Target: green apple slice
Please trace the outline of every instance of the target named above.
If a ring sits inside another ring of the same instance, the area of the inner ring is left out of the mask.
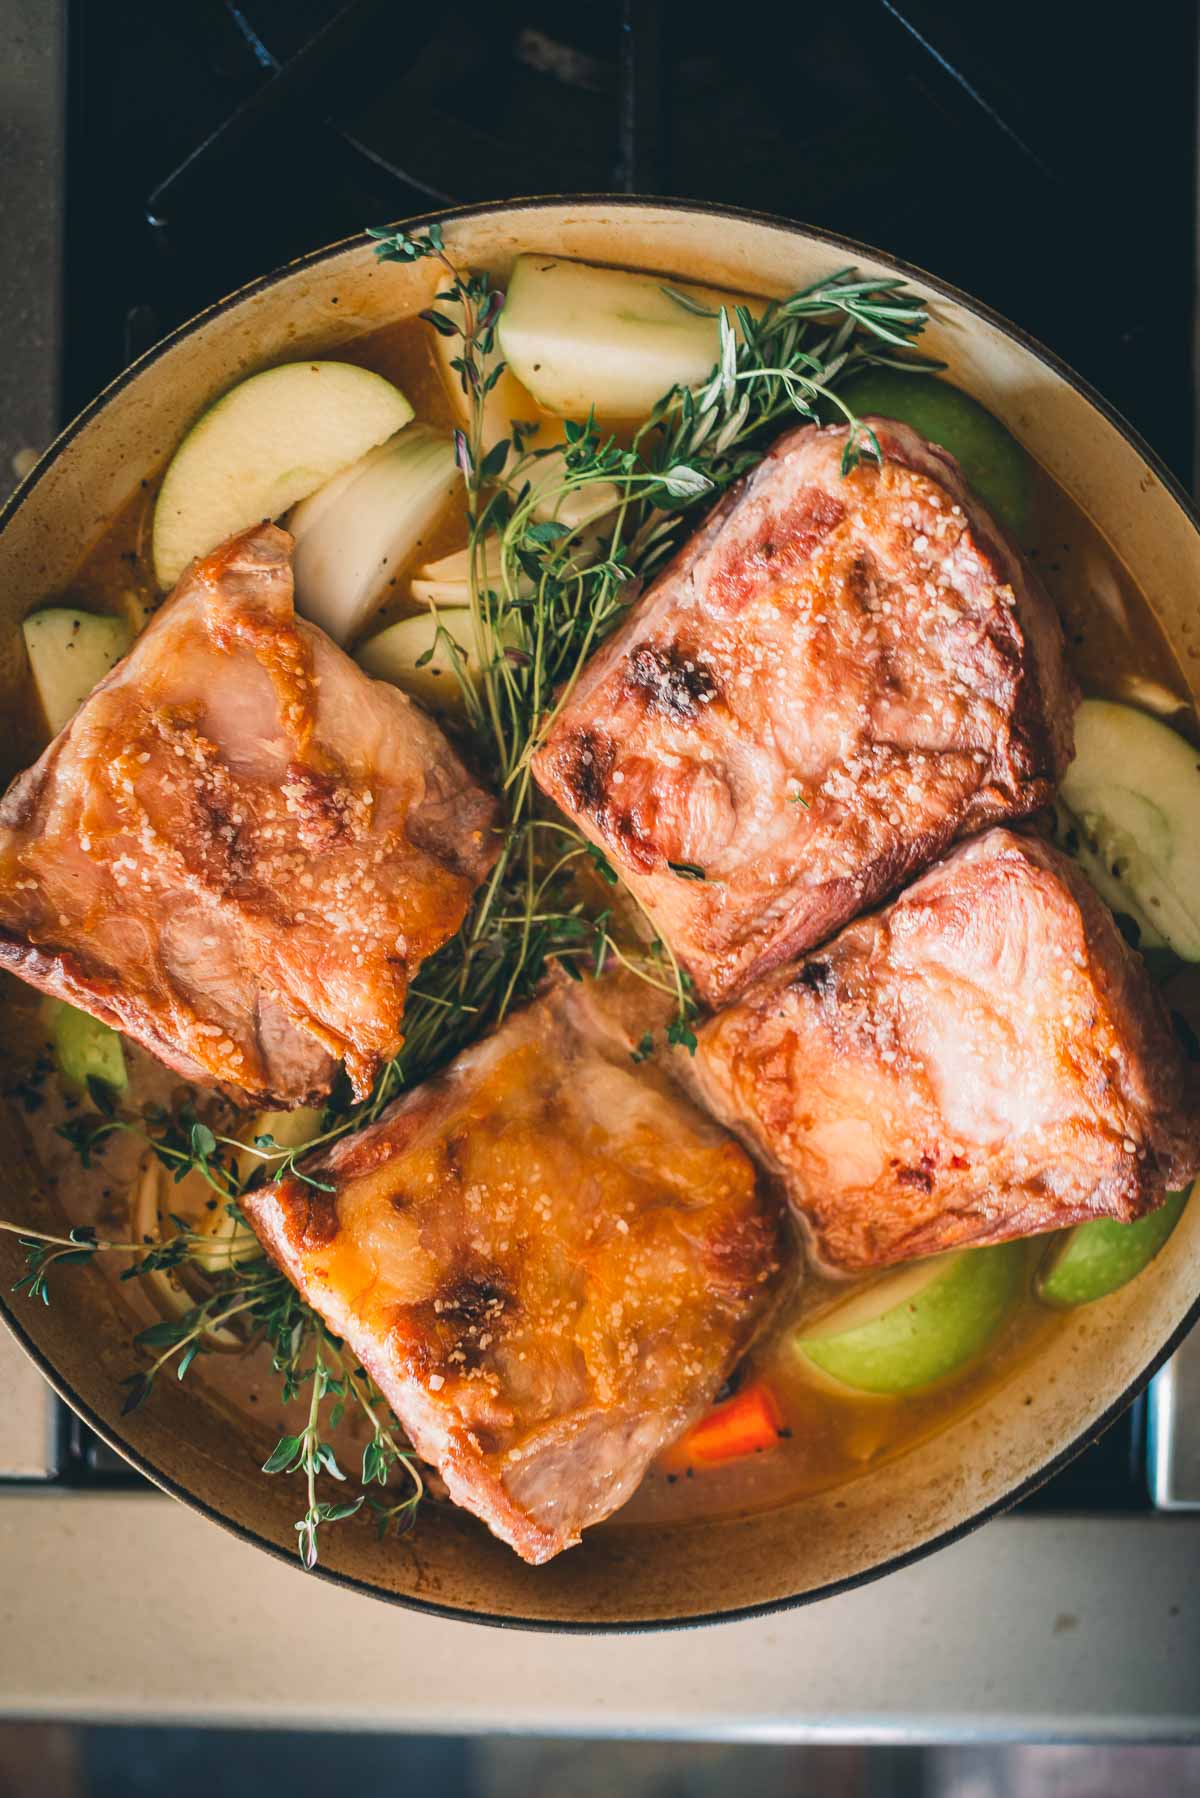
[[[1020,1291],[1024,1254],[1019,1242],[947,1253],[906,1266],[839,1300],[794,1340],[796,1351],[823,1374],[845,1386],[877,1395],[899,1395],[918,1391],[956,1371],[978,1356],[996,1331]]]
[[[508,366],[543,410],[565,417],[584,418],[592,411],[612,419],[642,419],[673,385],[697,386],[710,375],[721,353],[717,310],[742,304],[761,312],[764,301],[646,274],[590,265],[544,254],[523,254],[515,260],[497,335]],[[692,310],[665,291],[668,287],[687,296],[700,310]]]
[[[51,1001],[51,1032],[56,1060],[60,1071],[67,1080],[77,1087],[86,1088],[90,1079],[96,1079],[115,1091],[123,1091],[129,1082],[120,1035],[101,1021],[63,1001]]]
[[[411,404],[393,384],[373,372],[340,361],[304,361],[270,369],[242,381],[200,417],[181,444],[166,471],[154,514],[153,555],[156,577],[164,588],[172,588],[192,559],[210,552],[227,538],[261,520],[276,518],[407,424],[414,414]]]
[[[1136,918],[1147,944],[1164,943],[1186,961],[1200,961],[1200,751],[1160,720],[1132,707],[1109,701],[1085,700],[1075,717],[1075,755],[1062,780],[1060,799],[1078,829],[1079,843],[1067,842],[1108,903]]]
[[[38,702],[51,736],[63,729],[96,685],[130,649],[134,633],[125,620],[111,615],[92,614],[69,608],[46,608],[25,618],[22,631]]]
[[[977,401],[952,384],[929,376],[879,367],[850,378],[838,395],[857,416],[873,414],[905,422],[927,439],[949,451],[958,460],[968,484],[998,520],[1022,542],[1028,542],[1032,534],[1034,508],[1034,476],[1032,459],[998,419]]]
[[[1048,1306],[1066,1309],[1088,1304],[1108,1295],[1134,1279],[1160,1251],[1173,1231],[1188,1201],[1188,1190],[1169,1193],[1160,1207],[1129,1224],[1110,1219],[1099,1219],[1072,1228],[1052,1244],[1035,1277],[1034,1288],[1037,1297]]]
[[[1100,815],[1094,813],[1086,824],[1069,810],[1059,796],[1053,803],[1053,832],[1055,844],[1075,862],[1110,910],[1133,921],[1137,928],[1136,947],[1143,953],[1168,950],[1166,940],[1139,909],[1129,890],[1114,875],[1113,869],[1124,870],[1128,865],[1128,842],[1119,844],[1111,831],[1102,828]]]

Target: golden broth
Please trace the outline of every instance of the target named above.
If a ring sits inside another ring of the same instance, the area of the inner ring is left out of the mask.
[[[1033,1241],[1026,1250],[1025,1289],[983,1359],[956,1376],[910,1397],[882,1399],[841,1391],[811,1375],[788,1345],[788,1326],[835,1290],[810,1274],[741,1371],[741,1382],[767,1378],[778,1397],[784,1426],[770,1450],[718,1468],[686,1468],[674,1456],[652,1467],[621,1521],[659,1522],[768,1507],[851,1481],[868,1467],[910,1450],[976,1405],[998,1384],[1036,1378],[1030,1362],[1062,1319],[1033,1300],[1029,1283],[1043,1244]],[[1195,724],[1178,663],[1150,610],[1096,527],[1044,473],[1037,471],[1037,538],[1029,553],[1063,619],[1071,662],[1085,694],[1145,703],[1194,736]],[[43,1178],[73,1222],[91,1221],[120,1235],[127,1224],[127,1196],[142,1150],[132,1137],[117,1138],[96,1168],[85,1172],[54,1128],[77,1103],[54,1089],[52,1078],[44,1083],[45,1101],[28,1109],[25,1124]],[[146,482],[81,565],[64,599],[94,610],[122,610],[129,591],[153,603],[158,599],[147,554],[157,482]],[[412,319],[357,340],[343,355],[394,380],[412,399],[420,418],[449,427],[454,415],[423,325]],[[285,1413],[265,1353],[251,1350],[244,1356],[203,1356],[188,1378],[202,1380],[217,1405],[245,1412],[271,1427],[295,1429],[299,1407]],[[452,506],[408,566],[396,569],[382,613],[370,627],[413,609],[409,586],[412,568],[466,543],[465,514]],[[28,1075],[39,1038],[40,1000],[26,989],[6,1009],[6,1057],[17,1081]],[[142,1052],[130,1046],[130,1103],[166,1099],[179,1083]],[[14,768],[33,758],[41,746],[34,707],[30,702],[10,749]],[[148,1298],[130,1281],[121,1290],[141,1317],[152,1315]]]

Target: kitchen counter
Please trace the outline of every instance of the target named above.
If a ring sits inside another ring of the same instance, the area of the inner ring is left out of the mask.
[[[429,1618],[340,1590],[256,1550],[174,1502],[156,1495],[9,1491],[0,1498],[0,1712],[11,1717],[380,1729],[433,1733],[506,1732],[791,1741],[904,1742],[1010,1740],[1170,1741],[1200,1734],[1200,1597],[1179,1575],[1200,1557],[1200,1517],[1001,1519],[932,1558],[860,1590],[776,1617],[681,1632],[598,1638],[539,1635]]]

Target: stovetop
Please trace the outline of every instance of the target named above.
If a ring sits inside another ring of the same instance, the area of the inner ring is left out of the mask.
[[[1191,487],[1194,431],[1196,20],[1190,7],[1158,10],[1153,31],[1131,32],[1124,14],[1094,9],[1082,33],[1073,9],[1013,0],[1002,10],[871,0],[841,11],[764,3],[746,11],[676,0],[595,0],[586,7],[463,0],[451,10],[328,0],[127,0],[119,7],[78,0],[66,7],[59,420],[69,417],[136,354],[213,299],[294,256],[372,224],[451,204],[545,192],[629,191],[717,201],[788,216],[860,239],[961,285],[1046,343],[1104,391]],[[1143,1403],[1029,1503],[1030,1510],[1136,1511],[1149,1505],[1146,1407]],[[47,1468],[68,1485],[139,1483],[64,1410],[53,1424]],[[20,10],[51,20],[55,7],[22,0]]]
[[[866,0],[842,10],[761,2],[745,14],[697,0],[594,0],[585,7],[517,0],[462,1],[451,10],[328,0],[127,0],[118,8],[81,0],[70,8],[63,411],[69,416],[134,352],[212,299],[291,257],[375,222],[454,203],[550,192],[630,191],[718,201],[781,214],[861,239],[965,287],[1058,351],[1129,417],[1187,482],[1192,458],[1192,342],[1196,56],[1193,8],[1156,8],[1154,31],[1134,32],[1120,9],[1093,8],[1082,32],[1075,8],[1014,0],[997,10],[918,0]]]

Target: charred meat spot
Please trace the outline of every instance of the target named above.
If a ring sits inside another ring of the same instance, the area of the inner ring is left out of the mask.
[[[855,555],[847,569],[845,586],[846,594],[863,613],[870,613],[875,609],[876,597],[875,570],[871,559],[865,551]]]
[[[464,1170],[464,1151],[466,1147],[466,1138],[461,1135],[448,1137],[444,1145],[443,1153],[448,1172],[456,1182],[462,1183]]]
[[[197,839],[208,851],[206,858],[215,877],[233,888],[253,872],[254,852],[241,827],[242,821],[236,798],[225,784],[215,783],[197,794],[197,802],[204,819]]]
[[[511,1295],[498,1276],[491,1274],[468,1274],[457,1279],[441,1290],[434,1302],[435,1311],[442,1320],[462,1330],[469,1330],[498,1319],[511,1302]]]
[[[896,1164],[895,1180],[900,1184],[928,1194],[933,1192],[934,1184],[934,1160],[929,1154],[924,1154],[919,1165]]]
[[[606,795],[608,775],[615,759],[616,748],[611,739],[601,732],[585,729],[571,734],[562,750],[562,779],[574,807],[581,812],[595,812],[603,806]]]
[[[823,539],[828,536],[845,517],[846,509],[843,503],[821,487],[809,487],[801,491],[793,508],[784,517],[785,532],[784,547],[787,553],[799,560],[806,560]]]
[[[781,1264],[781,1243],[778,1217],[759,1216],[752,1219],[743,1219],[715,1235],[708,1248],[706,1266],[714,1300],[736,1304],[745,1302],[760,1282],[765,1269],[775,1272]]]
[[[515,1303],[513,1296],[500,1277],[493,1270],[464,1274],[444,1285],[436,1295],[421,1306],[424,1333],[436,1344],[439,1366],[448,1373],[469,1373],[490,1359],[490,1352],[510,1319]]]
[[[793,984],[800,986],[821,998],[829,997],[835,990],[836,980],[830,965],[826,962],[818,959],[805,962],[797,975]]]
[[[391,1333],[398,1361],[403,1368],[406,1376],[424,1384],[438,1370],[439,1362],[434,1348],[427,1337],[413,1331],[407,1320],[403,1326],[397,1328]]]
[[[626,679],[629,689],[640,697],[650,712],[679,721],[692,721],[718,695],[719,685],[710,667],[676,643],[664,646],[644,641],[631,653]]]
[[[307,1255],[327,1249],[337,1237],[339,1226],[335,1195],[307,1186],[299,1189],[299,1182],[282,1188],[278,1202],[284,1236],[293,1252],[299,1255]]]
[[[287,770],[287,778],[281,789],[289,814],[297,820],[299,839],[306,849],[314,852],[330,848],[347,830],[349,822],[348,790],[329,776],[298,762],[291,762]]]
[[[662,860],[660,846],[630,811],[607,812],[604,820],[611,838],[620,848],[620,852],[637,872],[647,873],[659,868]]]

